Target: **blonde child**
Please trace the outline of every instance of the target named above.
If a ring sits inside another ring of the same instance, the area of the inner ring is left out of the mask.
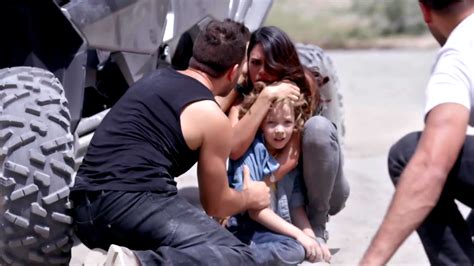
[[[312,262],[322,259],[322,251],[310,224],[304,208],[304,195],[301,188],[300,171],[296,168],[278,181],[273,175],[280,165],[275,158],[287,145],[291,141],[293,134],[299,134],[308,115],[304,113],[306,103],[302,98],[296,102],[286,98],[276,100],[272,105],[261,125],[258,134],[247,152],[239,160],[230,160],[228,172],[229,184],[236,189],[242,189],[242,172],[244,165],[248,167],[252,179],[266,182],[271,187],[272,203],[270,207],[262,210],[250,210],[246,213],[234,216],[228,222],[228,229],[242,241],[250,245],[259,263],[271,265],[278,264],[297,264],[302,262],[305,258]],[[241,110],[241,116],[247,112],[264,84],[257,83],[254,90],[250,95],[245,97]]]

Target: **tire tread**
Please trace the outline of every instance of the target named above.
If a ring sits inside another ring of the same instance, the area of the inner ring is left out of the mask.
[[[60,83],[52,73],[42,69],[31,67],[17,67],[0,70],[0,197],[2,204],[0,211],[0,247],[0,265],[8,264],[29,265],[64,265],[69,262],[72,243],[72,218],[69,214],[70,203],[68,198],[74,175],[74,170],[70,163],[70,154],[74,155],[73,146],[74,140],[70,132],[70,117],[64,92]]]

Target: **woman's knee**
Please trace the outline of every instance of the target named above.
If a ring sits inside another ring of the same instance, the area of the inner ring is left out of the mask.
[[[344,184],[340,192],[336,195],[332,195],[333,199],[332,197],[330,203],[330,208],[328,214],[332,216],[335,215],[341,211],[345,206],[350,194],[350,187],[348,183],[344,181]]]
[[[406,135],[398,141],[390,148],[388,156],[388,168],[390,177],[395,185],[399,178],[405,167],[414,153],[420,137],[422,132],[413,132]]]
[[[309,119],[305,124],[303,132],[303,147],[312,146],[316,146],[325,145],[337,143],[337,129],[335,125],[331,121],[326,118],[322,116],[314,116]]]

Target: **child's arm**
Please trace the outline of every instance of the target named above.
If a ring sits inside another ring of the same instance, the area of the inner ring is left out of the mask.
[[[293,224],[300,229],[306,234],[311,237],[316,238],[316,236],[311,226],[303,206],[302,206],[291,209],[290,213]]]
[[[318,243],[315,238],[310,237],[301,230],[295,226],[293,224],[289,223],[279,216],[269,208],[267,208],[260,210],[249,210],[249,214],[252,219],[274,232],[291,237],[297,240],[304,248],[306,252],[306,257],[309,261],[314,262],[319,258],[321,258],[322,253]]]
[[[303,206],[299,206],[301,207],[292,208],[290,213],[293,224],[297,227],[303,232],[310,237],[316,239],[316,236],[311,226],[308,218]],[[321,242],[323,241],[319,241],[320,246],[323,260],[327,262],[330,262],[331,256],[331,254],[326,244]]]
[[[281,234],[297,239],[303,232],[298,228],[292,224],[289,223],[279,216],[272,210],[270,208],[266,208],[261,210],[249,210],[249,216],[254,220],[259,223],[263,225],[267,228],[277,233]]]

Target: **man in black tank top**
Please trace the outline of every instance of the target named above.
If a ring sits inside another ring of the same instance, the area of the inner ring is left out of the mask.
[[[162,264],[185,265],[245,265],[254,264],[253,256],[249,248],[242,243],[208,216],[224,217],[250,209],[261,209],[269,205],[269,190],[263,182],[251,182],[247,172],[245,187],[241,193],[228,187],[226,161],[230,152],[232,132],[230,123],[215,101],[213,96],[225,96],[234,87],[239,76],[249,34],[248,29],[241,24],[227,20],[222,22],[212,20],[196,39],[189,68],[184,71],[161,69],[135,83],[110,111],[95,133],[79,171],[70,196],[76,206],[73,211],[76,233],[82,242],[90,248],[100,248],[131,255],[129,263],[147,265]],[[185,172],[197,161],[198,177],[201,203],[208,215],[178,196],[174,178]]]

